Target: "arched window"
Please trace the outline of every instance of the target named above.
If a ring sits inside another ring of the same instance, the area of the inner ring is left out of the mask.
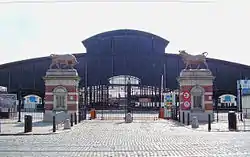
[[[59,110],[65,110],[67,107],[67,90],[63,87],[59,87],[55,88],[53,92],[54,92],[54,109]]]
[[[196,87],[193,87],[191,91],[192,99],[192,104],[193,104],[192,108],[195,109],[202,109],[203,107],[203,105],[204,101],[203,103],[204,97],[204,90],[203,88],[199,86],[194,86]]]

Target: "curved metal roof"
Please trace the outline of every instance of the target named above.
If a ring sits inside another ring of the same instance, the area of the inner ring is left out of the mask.
[[[41,57],[28,59],[17,61],[7,63],[3,64],[0,64],[0,69],[2,69],[6,67],[12,66],[24,63],[30,63],[35,62],[48,61],[50,60],[50,56],[44,56],[46,57]],[[77,53],[79,54],[72,54],[75,55],[76,58],[81,57],[85,55],[85,53],[80,53],[82,54]]]
[[[115,30],[102,33],[93,36],[83,41],[82,42],[86,49],[87,49],[87,53],[101,53],[105,52],[109,53],[114,51],[117,53],[132,53],[136,51],[138,53],[152,53],[150,52],[164,53],[169,41],[156,35],[150,33],[137,30],[125,29],[121,29],[119,30]]]
[[[29,59],[17,61],[12,62],[3,64],[0,65],[0,69],[3,69],[10,66],[13,66],[24,63],[28,63],[37,62],[46,61],[50,60],[50,57],[48,56],[44,56],[46,57],[42,57]],[[239,63],[232,62],[219,59],[209,58],[208,57],[208,61],[216,62],[218,63],[225,64],[231,66],[240,67],[248,69],[250,69],[250,66],[248,65],[243,64]],[[84,57],[85,54],[86,56],[86,53],[80,53],[82,54],[77,53],[79,54],[74,54],[77,58]],[[171,57],[179,57],[179,55],[177,54],[170,54],[166,53],[166,55],[169,55]]]
[[[151,38],[153,38],[160,39],[160,40],[165,42],[166,46],[168,45],[169,41],[159,36],[155,35],[154,34],[142,31],[129,29],[120,29],[118,30],[109,31],[101,33],[100,33],[82,41],[83,45],[86,46],[87,46],[89,42],[93,42],[92,41],[97,39],[98,38],[105,38],[117,36],[125,36],[129,35],[140,36]]]

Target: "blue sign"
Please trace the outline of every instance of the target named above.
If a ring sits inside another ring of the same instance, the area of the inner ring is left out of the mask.
[[[250,80],[246,80],[246,79],[244,80],[237,80],[237,104],[240,104],[240,99],[243,97],[240,97],[243,96],[250,95]],[[240,85],[241,87],[241,96],[240,95]]]
[[[228,96],[228,95],[224,97],[224,101],[227,102],[231,102],[231,96]]]
[[[29,99],[30,102],[37,102],[36,99],[36,97],[34,96],[30,96]]]
[[[242,91],[241,89],[242,95],[250,95],[250,80],[239,80],[237,82],[238,93],[239,95],[240,84],[241,86],[241,87]]]

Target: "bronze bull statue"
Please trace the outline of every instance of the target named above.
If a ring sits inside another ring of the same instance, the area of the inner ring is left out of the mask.
[[[181,50],[180,52],[179,50],[179,55],[181,56],[183,60],[185,65],[185,69],[189,68],[187,67],[192,68],[192,65],[197,65],[196,69],[199,69],[200,68],[200,64],[204,64],[206,67],[206,69],[208,69],[208,65],[206,61],[206,56],[209,54],[206,52],[201,53],[203,54],[196,55],[192,55],[188,54],[185,50]]]
[[[62,65],[64,66],[62,67],[68,67],[72,69],[73,69],[76,64],[78,64],[78,62],[75,56],[71,54],[62,54],[64,55],[51,54],[50,56],[52,60],[52,63],[50,65],[50,69],[52,69],[54,65],[55,67],[55,64],[58,69],[62,68],[61,64]]]

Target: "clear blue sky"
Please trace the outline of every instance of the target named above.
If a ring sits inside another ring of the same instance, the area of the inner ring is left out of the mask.
[[[154,3],[100,3],[102,2],[66,3],[36,4],[8,4],[0,3],[0,64],[25,59],[46,56],[52,53],[81,53],[86,51],[81,42],[81,41],[95,34],[116,29],[135,29],[150,32],[171,41],[165,52],[178,54],[178,50],[184,49],[193,54],[197,54],[206,51],[209,53],[208,57],[226,60],[250,65],[249,61],[250,55],[249,47],[250,25],[250,1],[246,0],[220,0],[209,3],[184,3],[176,2]]]

